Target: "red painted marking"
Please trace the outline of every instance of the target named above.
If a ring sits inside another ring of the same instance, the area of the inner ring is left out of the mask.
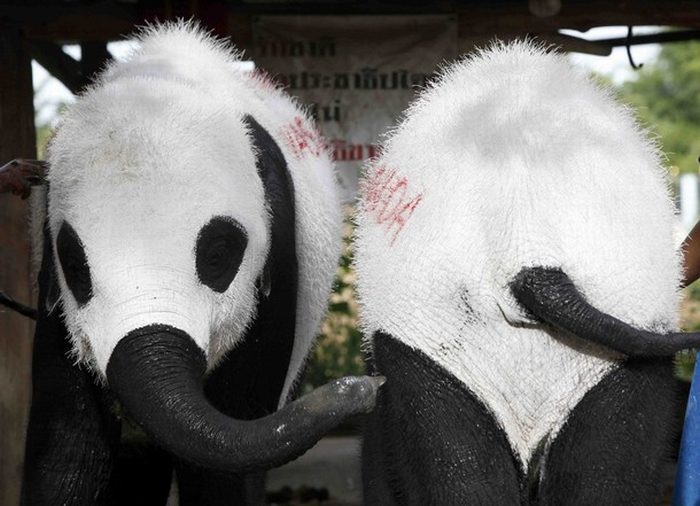
[[[309,154],[316,157],[320,156],[326,147],[324,140],[316,129],[306,123],[302,117],[296,116],[293,122],[283,127],[282,132],[283,138],[295,157],[299,160]]]
[[[365,209],[374,219],[377,224],[382,225],[386,233],[391,233],[390,246],[393,246],[396,239],[424,197],[422,192],[412,193],[408,180],[404,177],[399,175],[395,169],[379,166],[374,171],[370,179],[363,182],[361,188]]]

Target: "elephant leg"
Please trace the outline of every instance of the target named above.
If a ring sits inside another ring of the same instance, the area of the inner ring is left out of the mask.
[[[381,424],[383,418],[373,413],[368,416],[363,435],[362,460],[362,473],[364,504],[383,506],[399,506],[394,497],[388,475],[393,464],[388,461],[382,438]]]
[[[68,506],[107,504],[106,492],[120,436],[120,423],[112,413],[110,396],[97,384],[95,378],[80,366],[75,365],[66,329],[62,321],[59,307],[50,312],[46,301],[55,282],[52,254],[48,246],[51,241],[47,239],[40,277],[40,308],[34,340],[32,403],[27,433],[24,473],[21,503],[26,506],[61,505]]]
[[[387,334],[376,333],[373,338],[373,357],[377,371],[386,376],[387,381],[380,391],[376,408],[371,417],[363,454],[363,480],[366,491],[366,504],[413,506],[435,506],[471,504],[504,506],[520,504],[522,474],[504,433],[491,413],[467,388],[421,352],[410,348]]]
[[[168,453],[157,447],[147,443],[128,443],[123,442],[120,446],[119,455],[115,463],[111,477],[108,494],[109,500],[109,506],[166,506],[171,486],[173,470],[172,459]]]
[[[638,506],[659,504],[662,467],[670,459],[674,432],[678,427],[678,399],[670,360],[638,360],[628,362],[609,374],[580,401],[551,445],[547,456],[539,490],[539,504],[556,506],[633,504]]]

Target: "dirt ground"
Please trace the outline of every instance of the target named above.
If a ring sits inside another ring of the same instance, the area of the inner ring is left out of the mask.
[[[271,500],[275,495],[279,502],[268,501],[269,505],[282,506],[317,506],[360,506],[362,501],[360,462],[360,447],[361,441],[359,436],[336,436],[325,438],[300,458],[282,467],[269,472],[267,484],[268,496]]]

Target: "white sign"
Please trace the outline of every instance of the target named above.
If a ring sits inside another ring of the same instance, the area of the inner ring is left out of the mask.
[[[364,160],[375,155],[381,134],[394,124],[411,101],[443,63],[454,58],[457,53],[457,25],[455,16],[263,16],[254,21],[254,62],[286,87],[287,91],[308,106],[336,159],[345,202],[352,202],[355,197],[360,169]]]

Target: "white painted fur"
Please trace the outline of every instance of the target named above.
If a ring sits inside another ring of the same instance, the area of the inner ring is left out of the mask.
[[[610,94],[570,67],[563,56],[549,53],[528,42],[497,45],[447,68],[438,83],[424,92],[408,111],[404,120],[388,138],[382,156],[368,167],[358,221],[356,256],[364,328],[368,336],[381,329],[426,354],[460,380],[492,410],[525,468],[536,444],[544,437],[553,437],[583,394],[616,366],[619,356],[531,322],[509,293],[508,284],[522,267],[539,265],[562,268],[596,307],[637,327],[658,330],[676,329],[679,276],[679,263],[672,236],[674,212],[657,149],[635,123],[630,111],[615,103]],[[408,181],[409,195],[422,193],[422,199],[391,246],[395,231],[378,222],[378,213],[367,203],[373,192],[381,192],[373,183],[381,167],[393,168]],[[473,312],[459,299],[463,293]]]
[[[312,123],[291,98],[261,78],[242,72],[234,66],[238,58],[225,44],[204,34],[196,25],[181,23],[148,28],[140,37],[140,47],[127,62],[113,64],[67,111],[49,148],[50,173],[49,220],[54,242],[61,223],[66,220],[75,228],[85,246],[92,276],[94,296],[84,308],[79,308],[58,269],[64,311],[77,356],[103,374],[112,351],[121,337],[131,330],[152,323],[169,324],[188,332],[207,355],[209,366],[213,368],[224,353],[236,345],[255,315],[256,285],[269,249],[269,214],[255,164],[255,155],[241,117],[249,113],[275,138],[287,160],[294,184],[299,282],[296,331],[293,354],[282,396],[283,404],[305,360],[324,314],[340,246],[340,213],[332,162],[325,151],[296,158],[285,138],[284,130],[298,118],[311,131]],[[226,292],[219,295],[200,283],[196,278],[194,248],[199,229],[215,215],[233,216],[247,229],[249,243],[239,272]]]

